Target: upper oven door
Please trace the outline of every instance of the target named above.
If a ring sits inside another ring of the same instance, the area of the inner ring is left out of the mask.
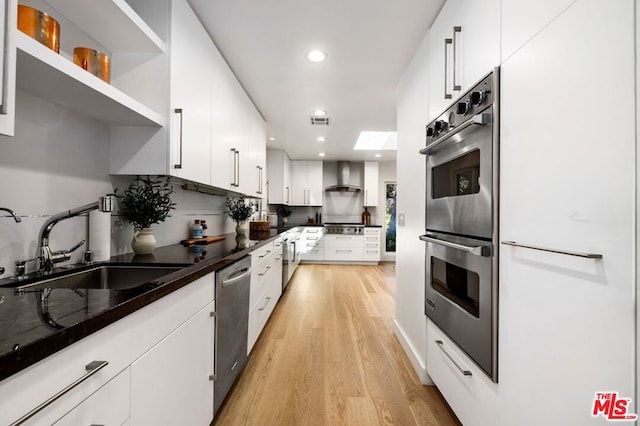
[[[492,106],[474,116],[446,136],[426,148],[427,159],[426,170],[426,229],[482,238],[491,238],[493,217],[492,213],[493,193],[493,119]]]

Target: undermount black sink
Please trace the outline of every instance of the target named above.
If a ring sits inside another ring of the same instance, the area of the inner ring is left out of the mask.
[[[51,277],[42,277],[34,281],[23,283],[18,281],[4,287],[13,287],[19,290],[50,288],[73,289],[108,289],[121,290],[134,288],[155,281],[164,276],[184,268],[189,265],[151,266],[127,265],[107,265],[96,266]]]

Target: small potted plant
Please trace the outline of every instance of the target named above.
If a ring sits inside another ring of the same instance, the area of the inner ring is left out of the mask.
[[[152,225],[162,222],[168,217],[171,210],[175,208],[176,203],[170,201],[173,188],[170,183],[170,177],[158,177],[154,179],[148,176],[144,177],[137,176],[122,195],[118,196],[120,209],[120,215],[124,221],[131,223],[134,227],[134,235],[131,245],[135,254],[151,254],[156,247],[155,231]]]
[[[254,207],[245,200],[244,196],[241,195],[236,197],[228,198],[226,202],[227,212],[230,218],[236,222],[236,234],[240,236],[248,236],[249,232],[249,224],[248,220],[254,212]]]
[[[288,222],[288,217],[292,214],[292,210],[287,207],[288,206],[286,206],[282,205],[278,206],[277,211],[278,216],[280,219],[283,226],[287,226]]]

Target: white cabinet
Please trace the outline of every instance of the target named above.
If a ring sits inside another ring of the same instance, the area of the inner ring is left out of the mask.
[[[427,318],[427,372],[463,425],[505,425],[516,424],[501,422],[499,416],[497,392],[499,385],[492,382],[476,364],[444,333],[432,322],[432,321]],[[524,421],[518,424],[543,424]],[[525,397],[530,394],[519,395]]]
[[[634,0],[603,2],[595,0],[581,0],[576,2],[507,60],[501,68],[501,93],[500,240],[573,252],[602,254],[602,260],[501,245],[500,250],[499,383],[504,416],[502,424],[586,424],[592,421],[590,409],[596,392],[611,389],[626,397],[634,397],[634,337],[635,245],[635,119],[635,69]],[[600,132],[593,126],[610,115],[615,110],[615,124]],[[591,89],[598,80],[598,94],[595,100]],[[567,103],[585,107],[567,109]]]
[[[290,201],[291,181],[291,162],[286,152],[279,150],[274,150],[270,149],[266,151],[267,158],[268,180],[268,204],[281,204],[288,205]]]
[[[280,237],[277,242],[270,242],[255,250],[251,254],[251,261],[252,265],[249,309],[248,330],[247,353],[249,354],[265,325],[277,303],[282,292],[282,240]]]
[[[374,227],[376,228],[364,228],[364,236],[363,259],[364,261],[373,262],[379,262],[381,258],[381,228]]]
[[[363,249],[363,235],[345,235],[329,234],[324,236],[324,261],[330,261],[347,262],[362,261],[364,252]]]
[[[503,61],[507,59],[516,51],[545,27],[549,23],[559,15],[576,0],[539,0],[535,2],[526,2],[519,0],[501,0],[501,53]]]
[[[26,369],[0,382],[0,424],[11,424],[52,397],[79,379],[85,378],[61,397],[31,418],[28,424],[52,424],[61,418],[84,400],[92,395],[129,366],[131,358],[131,335],[130,324],[119,321],[54,354]],[[128,404],[129,388],[121,389],[123,396],[113,402],[112,410],[121,413],[127,413],[124,418],[128,417],[129,408]],[[103,419],[94,417],[96,423],[107,423],[108,416]]]
[[[61,419],[54,424],[58,426],[99,425],[121,425],[128,421],[130,404],[129,400],[130,392],[130,367],[127,368],[67,414]]]
[[[291,200],[290,205],[301,206],[321,206],[323,199],[323,165],[322,161],[292,161],[291,194]]]
[[[131,425],[168,424],[209,424],[213,417],[213,381],[208,377],[214,373],[214,318],[211,314],[215,309],[215,303],[211,302],[142,356],[131,365]]]
[[[500,64],[500,0],[447,0],[429,31],[429,120],[434,119],[463,92],[469,88],[483,76]]]
[[[172,0],[171,5],[171,49],[170,92],[172,120],[171,125],[171,174],[186,179],[207,184],[211,181],[210,171],[211,149],[211,75],[213,71],[213,64],[210,56],[202,53],[215,49],[209,36],[200,23],[197,17],[185,0]],[[197,66],[192,61],[198,57]]]
[[[324,244],[323,240],[324,232],[324,227],[304,227],[298,242],[301,253],[301,261],[324,261],[324,249],[323,251]]]
[[[378,162],[374,161],[364,161],[364,206],[374,206],[374,207],[378,205],[378,201],[379,184],[378,180],[379,174],[379,166]]]
[[[16,30],[13,23],[17,22],[17,0],[3,0],[0,4],[0,134],[14,136],[15,118],[16,51],[15,46]]]

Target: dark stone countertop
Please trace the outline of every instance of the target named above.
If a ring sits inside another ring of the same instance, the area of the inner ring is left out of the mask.
[[[186,248],[179,244],[156,248],[153,255],[137,256],[132,253],[111,257],[110,264],[133,264],[190,265],[164,276],[159,280],[128,289],[84,289],[80,291],[69,289],[42,289],[17,292],[14,288],[0,287],[0,381],[95,332],[205,275],[216,271],[235,262],[275,237],[282,231],[272,230],[258,235],[251,235],[249,240],[239,246],[235,233],[227,234],[225,240],[208,245]],[[39,279],[28,276],[20,285]],[[46,296],[46,309],[42,308],[41,299]],[[12,280],[2,279],[0,285],[6,284]],[[90,267],[79,267],[73,270],[87,269]],[[65,274],[66,270],[57,274]]]

